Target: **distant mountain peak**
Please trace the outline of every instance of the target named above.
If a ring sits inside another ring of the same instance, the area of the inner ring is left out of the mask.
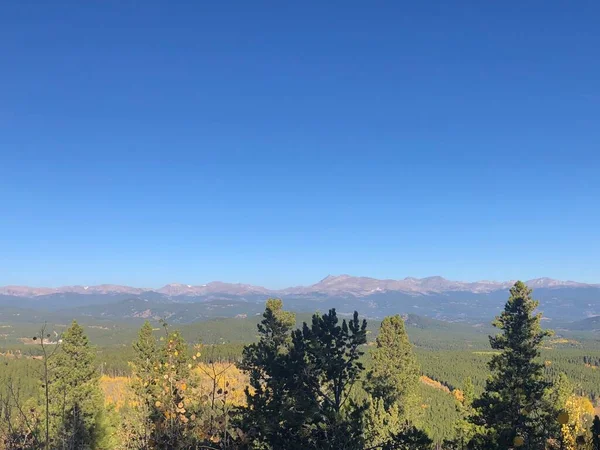
[[[344,280],[352,278],[354,278],[353,276],[345,274],[337,275],[333,275],[329,274],[329,275],[319,281],[317,284]]]
[[[412,295],[422,295],[449,292],[487,293],[510,288],[515,282],[511,280],[502,282],[486,280],[471,282],[451,281],[439,275],[421,278],[409,277],[396,280],[354,276],[346,274],[336,275],[330,274],[315,284],[308,286],[291,287],[286,289],[274,290],[249,284],[214,281],[200,285],[177,283],[170,283],[158,289],[139,288],[121,285],[105,284],[93,286],[65,286],[57,288],[18,286],[8,286],[0,287],[0,295],[19,297],[38,297],[50,295],[70,293],[86,295],[110,295],[123,294],[140,295],[153,292],[169,297],[186,296],[220,296],[224,298],[228,296],[264,295],[266,296],[303,295],[311,294],[361,297],[388,292],[400,292]],[[600,288],[598,284],[594,285],[572,281],[563,281],[545,277],[527,280],[527,285],[535,289],[583,288],[587,287]]]
[[[567,280],[566,281],[558,280],[546,277],[542,277],[540,278],[534,279],[526,281],[527,285],[533,288],[538,287],[572,287],[595,286],[583,283]]]

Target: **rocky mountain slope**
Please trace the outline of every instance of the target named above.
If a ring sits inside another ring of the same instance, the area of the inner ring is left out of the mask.
[[[454,321],[489,319],[499,312],[507,298],[512,281],[499,282],[493,281],[464,282],[448,280],[438,276],[424,278],[384,279],[340,275],[329,276],[312,285],[275,290],[253,285],[213,282],[201,285],[170,284],[157,289],[150,289],[116,285],[82,286],[69,286],[57,288],[36,288],[20,286],[0,286],[0,320],[6,320],[7,308],[35,311],[38,316],[41,311],[61,312],[65,317],[82,316],[106,318],[130,318],[137,319],[161,317],[179,321],[196,321],[211,317],[232,317],[239,314],[253,314],[260,312],[267,297],[282,297],[290,309],[310,312],[336,307],[341,313],[350,313],[355,309],[366,315],[377,318],[396,313],[413,313],[438,319]],[[526,281],[534,290],[534,297],[540,300],[540,309],[550,321],[580,320],[600,314],[600,285],[540,278]],[[23,312],[24,317],[31,313]]]

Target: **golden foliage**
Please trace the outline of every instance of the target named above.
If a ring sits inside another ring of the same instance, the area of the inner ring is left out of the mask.
[[[247,375],[241,372],[234,363],[218,362],[214,363],[199,363],[193,372],[197,379],[198,398],[205,398],[212,403],[214,395],[222,398],[228,405],[240,406],[245,404],[245,395],[244,391],[247,386],[249,381]]]
[[[100,376],[100,385],[101,389],[104,394],[105,404],[114,406],[117,411],[126,406],[136,406],[137,402],[134,394],[131,388],[131,380],[127,377],[110,377],[106,375]]]
[[[463,403],[464,401],[464,392],[458,389],[454,389],[452,392],[453,395],[458,402]]]
[[[564,338],[563,337],[559,337],[552,339],[548,340],[549,345],[563,345],[565,344],[576,345],[580,344],[577,340]]]
[[[560,420],[561,424],[564,420],[563,417],[568,414],[568,422],[561,425],[561,429],[563,437],[564,445],[564,450],[578,450],[577,440],[586,439],[590,422],[594,414],[594,407],[589,399],[586,397],[571,395],[566,403],[565,410]]]
[[[422,375],[420,378],[421,383],[427,385],[436,389],[441,390],[445,392],[450,393],[450,389],[446,386],[441,383],[426,376]]]

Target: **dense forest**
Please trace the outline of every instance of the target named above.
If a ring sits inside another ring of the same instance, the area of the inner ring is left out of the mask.
[[[311,316],[298,316],[285,310],[281,300],[269,299],[261,319],[236,328],[224,321],[232,338],[227,342],[207,339],[210,329],[224,325],[218,322],[196,324],[176,329],[165,322],[158,324],[145,323],[127,346],[93,346],[95,329],[85,329],[75,321],[59,333],[47,325],[31,332],[27,344],[31,350],[27,355],[17,346],[6,348],[0,360],[0,450],[116,449],[361,449],[581,449],[600,450],[600,420],[596,415],[600,392],[600,350],[544,331],[530,288],[517,281],[503,310],[492,325],[498,330],[487,339],[488,327],[475,332],[457,324],[423,323],[410,316],[391,316],[369,325],[356,311],[352,317],[340,318],[335,309]],[[204,332],[203,343],[193,337]]]

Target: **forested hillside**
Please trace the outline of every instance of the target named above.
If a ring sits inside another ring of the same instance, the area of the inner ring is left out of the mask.
[[[411,315],[386,317],[382,322],[362,320],[358,314],[343,318],[334,310],[312,316],[287,312],[280,300],[269,300],[262,316],[214,320],[175,327],[167,323],[146,323],[136,331],[124,324],[4,325],[0,377],[0,430],[3,449],[220,449],[388,449],[465,448],[596,449],[600,421],[594,422],[600,395],[600,348],[595,340],[548,333],[541,328],[529,288],[517,282],[503,311],[494,324],[499,334],[489,341],[492,326],[448,323]]]

